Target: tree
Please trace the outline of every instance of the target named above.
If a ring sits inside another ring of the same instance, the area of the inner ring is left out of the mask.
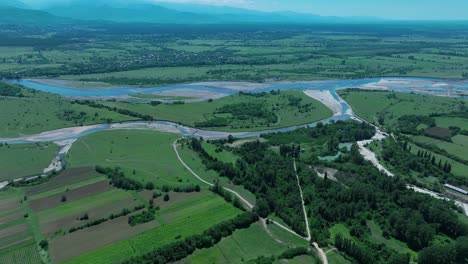
[[[48,241],[46,240],[41,240],[39,244],[39,245],[42,249],[47,250],[48,248]]]
[[[444,244],[446,245],[439,244],[435,244],[421,250],[418,255],[418,264],[448,264],[455,263],[456,253],[455,247],[451,244]]]
[[[270,211],[269,206],[266,200],[262,198],[261,198],[257,200],[254,210],[260,217],[265,218],[268,216]]]
[[[145,186],[145,189],[150,190],[154,190],[154,184],[151,182],[147,182]]]
[[[61,202],[66,202],[67,200],[66,196],[64,195],[62,195],[61,200]]]
[[[170,198],[169,194],[166,193],[163,198],[164,201],[166,202],[170,200]]]
[[[456,239],[455,246],[457,254],[457,261],[460,263],[467,263],[468,261],[468,236],[463,236]]]

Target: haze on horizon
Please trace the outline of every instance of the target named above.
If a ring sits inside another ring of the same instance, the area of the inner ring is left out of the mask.
[[[367,17],[375,17],[396,20],[468,20],[468,1],[464,0],[389,0],[287,0],[289,1],[281,0],[143,0],[141,1],[159,3],[157,2],[188,4],[199,4],[221,6],[225,6],[264,11],[289,11],[314,14],[326,16]],[[34,7],[39,7],[52,4],[69,2],[73,0],[22,0],[22,2]],[[107,4],[120,3],[124,2],[131,3],[135,1],[129,0],[104,0]],[[0,0],[1,1],[10,1],[8,0]]]

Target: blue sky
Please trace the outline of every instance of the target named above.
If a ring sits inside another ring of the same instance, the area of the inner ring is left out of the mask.
[[[194,3],[220,5],[232,6],[242,8],[255,9],[265,11],[292,11],[316,14],[326,16],[369,16],[393,19],[454,20],[468,20],[468,0],[143,0],[148,2],[155,1],[181,3]],[[65,2],[70,0],[23,0],[25,3],[36,4],[47,2]],[[109,2],[120,1],[124,1],[131,2],[131,0],[108,0]]]
[[[266,11],[282,11],[287,10],[311,13],[329,16],[372,16],[395,19],[461,19],[468,20],[468,0],[162,0],[169,2],[188,2],[211,3],[241,7],[258,9]]]

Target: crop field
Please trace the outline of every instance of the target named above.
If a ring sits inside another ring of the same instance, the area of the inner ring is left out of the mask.
[[[42,263],[37,248],[30,225],[31,221],[27,214],[20,202],[21,198],[20,193],[15,190],[9,189],[4,191],[0,192],[0,263],[11,264],[21,263],[30,264]]]
[[[419,150],[424,151],[426,151],[436,158],[436,160],[441,160],[443,164],[446,161],[452,164],[452,173],[455,175],[459,176],[466,177],[466,173],[468,170],[468,166],[464,164],[451,159],[439,154],[430,151],[412,144],[410,144],[412,147],[411,152],[416,155]]]
[[[83,167],[81,168],[73,168],[67,169],[56,176],[51,178],[47,182],[47,184],[43,184],[26,187],[23,188],[25,195],[29,197],[29,199],[36,199],[45,197],[59,193],[64,192],[67,190],[71,190],[93,183],[105,180],[106,177],[95,172],[94,168],[90,167]]]
[[[58,148],[55,144],[25,144],[3,145],[0,144],[0,181],[9,180],[29,176],[38,175],[42,174],[44,169],[50,164]]]
[[[134,119],[136,119],[103,109],[96,109],[83,105],[73,103],[64,99],[57,95],[48,94],[40,92],[34,92],[31,90],[23,88],[22,91],[25,97],[6,97],[0,96],[0,122],[2,125],[0,128],[0,137],[14,137],[34,134],[59,128],[94,124],[105,123],[109,121],[115,122]]]
[[[178,160],[172,147],[173,142],[180,137],[177,135],[152,131],[124,130],[116,130],[97,133],[82,138],[74,144],[67,157],[67,163],[69,167],[74,168],[99,165],[106,167],[121,167],[126,176],[144,182],[152,182],[157,186],[162,187],[163,185],[176,186],[185,186],[198,183],[194,177],[182,166]]]
[[[376,122],[380,115],[384,115],[384,125],[392,126],[402,115],[422,115],[427,116],[434,113],[446,113],[459,110],[459,106],[462,101],[466,102],[466,99],[457,99],[442,97],[413,94],[356,90],[342,90],[338,92],[351,106],[356,114],[370,122]]]
[[[217,130],[240,131],[247,131],[277,128],[309,123],[330,117],[332,113],[326,106],[298,91],[283,91],[278,95],[267,94],[263,96],[240,95],[238,94],[215,100],[212,102],[205,102],[181,104],[161,104],[154,106],[147,104],[134,104],[118,102],[102,102],[104,105],[121,109],[125,109],[145,115],[148,115],[157,120],[165,120],[182,123],[187,125],[214,129]],[[232,116],[230,113],[216,113],[227,107],[236,107],[241,104],[247,104],[240,108],[245,110],[247,106],[252,106],[257,110],[262,110],[262,113],[255,113],[247,112],[241,117]],[[267,120],[259,115],[273,115],[275,121]],[[219,119],[226,119],[220,123]]]
[[[86,197],[76,201],[68,202],[70,203],[64,202],[60,205],[52,208],[40,211],[36,211],[41,222],[48,222],[60,219],[71,215],[78,216],[82,215],[92,209],[103,206],[113,203],[120,203],[132,197],[128,192],[123,191],[116,189],[108,191]]]
[[[84,254],[63,263],[113,263],[127,258],[136,254],[143,254],[153,249],[177,240],[186,238],[191,235],[198,234],[215,224],[235,217],[240,211],[231,205],[226,203],[222,198],[210,193],[200,194],[205,197],[191,201],[181,201],[182,205],[176,203],[172,206],[178,208],[176,215],[168,216],[163,216],[174,210],[169,207],[165,209],[166,213],[162,211],[160,216],[157,216],[156,221],[161,217],[169,217],[172,221],[135,236],[126,240],[120,241]]]
[[[441,140],[423,136],[418,136],[412,137],[416,142],[433,145],[438,147],[444,150],[448,153],[456,156],[462,159],[468,160],[468,136],[462,135],[457,135],[452,138],[452,142],[449,142]]]
[[[458,127],[462,129],[463,130],[468,130],[468,116],[467,118],[447,117],[436,117],[435,119],[437,126],[442,127],[448,128],[452,126]]]
[[[52,240],[50,254],[52,258],[52,263],[60,263],[64,261],[101,247],[103,247],[116,242],[125,240],[144,232],[158,227],[160,223],[154,221],[138,225],[134,227],[129,227],[128,220],[129,216],[124,216],[108,221],[102,224],[59,237],[59,238]]]
[[[247,262],[260,256],[266,256],[266,257],[279,255],[284,251],[291,247],[299,246],[303,246],[304,243],[291,244],[283,242],[270,234],[261,223],[255,223],[247,229],[239,230],[235,232],[230,236],[224,239],[213,247],[206,249],[198,250],[184,261],[184,263],[198,264],[213,263],[238,263]]]
[[[7,264],[41,264],[43,263],[37,251],[36,246],[34,242],[29,241],[24,243],[19,244],[6,250],[0,250],[0,263]]]

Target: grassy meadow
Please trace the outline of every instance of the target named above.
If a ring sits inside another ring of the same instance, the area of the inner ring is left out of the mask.
[[[150,131],[128,130],[114,130],[93,134],[82,138],[75,143],[67,156],[66,161],[69,167],[74,168],[100,165],[106,167],[120,167],[127,177],[143,182],[152,182],[157,186],[162,187],[163,185],[174,186],[185,186],[199,183],[179,162],[172,147],[173,142],[180,137],[179,135]]]
[[[426,116],[437,113],[447,113],[459,110],[460,106],[460,102],[466,102],[466,99],[458,99],[443,97],[425,95],[387,92],[374,91],[354,90],[339,90],[339,95],[350,104],[353,110],[357,115],[374,124],[380,116],[384,116],[384,126],[390,127],[396,123],[401,116],[406,115],[422,115]]]
[[[28,89],[21,89],[24,97],[12,97],[0,96],[0,122],[3,126],[0,126],[0,137],[16,137],[35,134],[51,130],[68,127],[104,123],[111,121],[116,122],[134,119],[134,118],[103,109],[97,109],[87,106],[74,103],[59,96],[35,91]]]
[[[238,230],[228,237],[224,239],[213,247],[196,251],[196,252],[187,258],[183,263],[199,264],[210,263],[244,263],[262,256],[268,257],[271,256],[276,256],[291,247],[304,246],[305,241],[296,243],[286,243],[280,240],[267,231],[271,226],[264,227],[262,223],[255,223],[247,229]],[[289,234],[285,236],[293,236]]]
[[[11,145],[0,145],[0,169],[0,181],[9,180],[29,176],[39,175],[42,174],[44,169],[48,167],[54,157],[58,147],[54,144],[13,144]]]
[[[223,118],[227,119],[227,124],[217,127],[213,127],[208,124],[201,124],[198,126],[216,130],[239,131],[251,131],[284,127],[309,123],[327,118],[332,116],[332,112],[326,106],[298,91],[281,91],[280,94],[272,94],[268,93],[262,96],[255,96],[238,94],[215,100],[211,102],[205,102],[181,104],[161,104],[154,106],[147,104],[135,104],[119,102],[99,102],[106,106],[129,110],[145,115],[148,115],[157,120],[166,120],[180,123],[191,126],[195,126],[199,123],[205,122],[219,118]],[[227,113],[220,114],[216,112],[223,107],[242,104],[243,103],[253,105],[264,108],[264,110],[276,115],[276,122],[271,123],[263,118],[247,113],[247,119],[239,119]],[[293,106],[291,100],[295,99],[299,102]]]

